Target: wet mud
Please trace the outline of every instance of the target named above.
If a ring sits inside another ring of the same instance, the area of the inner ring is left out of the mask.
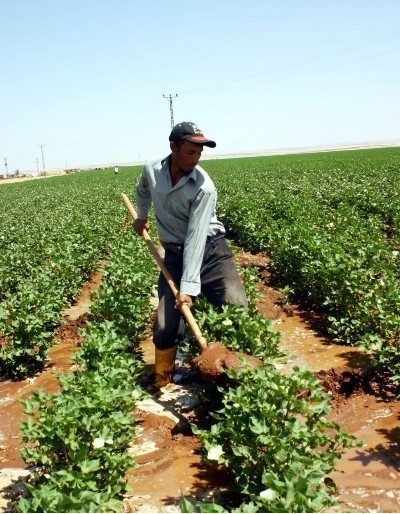
[[[202,351],[200,355],[192,359],[192,363],[199,373],[202,379],[206,382],[212,382],[218,380],[225,374],[225,370],[229,368],[237,371],[241,370],[245,367],[250,366],[253,370],[262,365],[262,361],[254,356],[245,354],[246,353],[231,351],[222,344],[217,342],[213,342],[208,344],[207,348]]]
[[[400,496],[400,403],[386,376],[375,375],[368,371],[368,358],[357,349],[333,344],[326,335],[318,330],[318,320],[314,313],[302,311],[294,306],[285,305],[282,295],[269,284],[267,257],[242,254],[237,257],[241,265],[257,266],[264,281],[258,306],[260,313],[273,320],[275,329],[281,333],[282,348],[289,357],[281,372],[289,372],[294,365],[305,365],[315,373],[325,389],[332,394],[331,411],[328,417],[344,430],[365,442],[363,447],[349,450],[344,454],[331,478],[336,484],[338,501],[342,502],[336,512],[399,512]],[[178,367],[174,377],[176,383],[166,388],[161,395],[139,403],[134,416],[139,419],[138,434],[129,450],[135,456],[138,466],[128,472],[127,477],[132,490],[124,500],[125,512],[178,512],[181,494],[192,500],[212,500],[228,505],[238,500],[228,493],[231,477],[229,471],[221,467],[206,467],[201,461],[199,440],[190,431],[189,423],[201,407],[201,385],[191,370]],[[71,353],[78,349],[80,342],[77,329],[85,324],[86,315],[90,307],[90,292],[102,277],[96,273],[91,283],[86,285],[75,306],[66,312],[58,336],[60,343],[52,347],[45,371],[32,379],[20,381],[0,381],[0,512],[7,512],[10,499],[17,496],[23,486],[23,479],[30,472],[18,453],[22,446],[18,424],[24,418],[20,399],[27,399],[31,392],[43,387],[46,391],[55,392],[59,385],[53,374],[71,370]],[[149,370],[154,363],[153,345],[149,339],[142,343],[143,357]]]

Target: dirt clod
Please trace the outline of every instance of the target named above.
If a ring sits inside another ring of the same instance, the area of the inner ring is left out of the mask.
[[[220,343],[215,342],[209,343],[208,347],[198,356],[192,359],[192,363],[198,371],[204,381],[211,382],[220,379],[225,373],[226,369],[233,369],[237,371],[242,369],[247,366],[254,368],[258,367],[262,365],[262,361],[255,357],[241,352],[235,352],[230,350]]]

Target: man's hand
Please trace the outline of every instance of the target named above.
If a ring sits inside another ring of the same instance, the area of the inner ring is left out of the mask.
[[[178,309],[180,309],[184,303],[185,304],[189,306],[187,307],[191,308],[193,305],[193,301],[191,296],[186,294],[180,293],[179,293],[175,303],[175,307]]]
[[[143,231],[144,229],[148,230],[149,229],[149,225],[147,221],[148,220],[143,220],[136,218],[138,219],[135,219],[132,225],[133,229],[136,233],[137,234],[141,236],[143,235]]]

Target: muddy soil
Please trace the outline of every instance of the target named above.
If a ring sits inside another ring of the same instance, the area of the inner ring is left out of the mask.
[[[284,304],[284,298],[273,286],[268,270],[268,259],[263,256],[241,253],[235,257],[243,266],[256,266],[263,281],[258,308],[261,314],[272,320],[276,329],[281,333],[282,347],[288,357],[286,364],[282,366],[282,372],[289,372],[294,365],[305,365],[316,373],[326,390],[332,393],[330,419],[339,424],[344,431],[366,442],[362,448],[348,450],[331,476],[337,486],[337,497],[342,503],[337,512],[399,512],[400,498],[400,403],[386,376],[373,374],[368,371],[368,358],[355,348],[333,344],[319,327],[323,326],[315,313]],[[202,385],[190,369],[183,365],[177,368],[174,385],[166,387],[162,395],[139,403],[135,415],[140,421],[138,436],[132,443],[130,450],[140,466],[128,472],[127,478],[132,488],[124,503],[125,512],[178,512],[181,493],[194,500],[215,500],[228,506],[236,499],[227,493],[231,477],[226,469],[208,468],[201,462],[199,440],[190,433],[189,424],[199,407]],[[102,275],[96,273],[91,283],[86,284],[74,307],[64,313],[65,324],[61,326],[58,335],[60,342],[52,348],[46,370],[32,379],[17,382],[0,381],[0,512],[8,512],[9,499],[18,495],[23,485],[23,479],[29,472],[19,453],[21,443],[18,422],[24,418],[20,401],[41,387],[50,392],[57,391],[58,383],[53,374],[71,370],[71,353],[77,350],[79,343],[78,328],[85,325],[87,313],[90,309],[90,290],[98,285]],[[149,371],[154,363],[153,347],[150,339],[142,342],[143,356]]]

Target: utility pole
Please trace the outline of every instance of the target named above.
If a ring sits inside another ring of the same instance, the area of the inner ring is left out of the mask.
[[[163,95],[163,98],[169,100],[170,108],[171,130],[174,126],[174,120],[172,102],[173,104],[173,99],[179,96],[176,93],[174,97],[170,94],[169,96]]]
[[[41,151],[42,160],[43,170],[43,176],[45,176],[45,164],[44,159],[43,146],[45,145],[41,144],[37,146],[39,146],[40,147]]]
[[[36,165],[37,173],[39,176],[39,160],[40,159],[36,158]]]
[[[8,173],[8,168],[7,159],[8,158],[4,157],[5,174],[5,175],[7,179]]]

